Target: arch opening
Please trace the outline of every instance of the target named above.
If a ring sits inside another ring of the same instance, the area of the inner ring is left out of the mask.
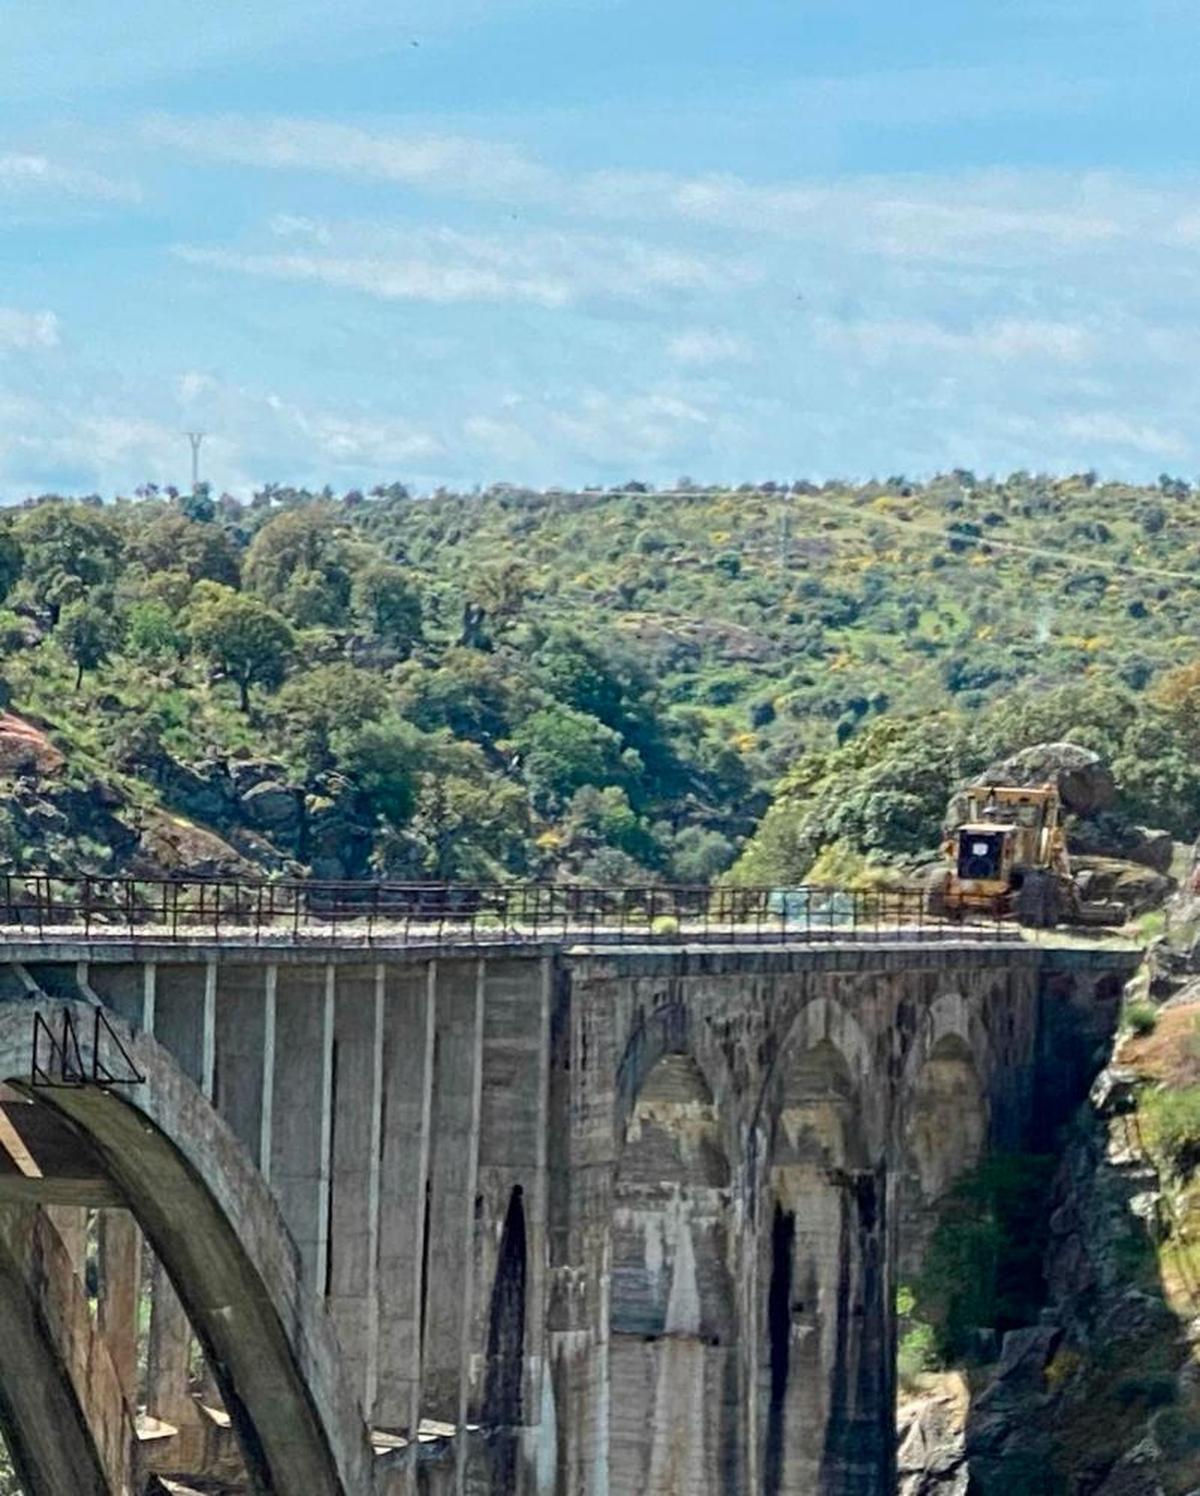
[[[882,1169],[872,1165],[861,1093],[844,1054],[830,1039],[824,1039],[784,1057],[773,1078],[773,1092],[767,1099],[765,1202],[759,1239],[759,1446],[764,1496],[805,1496],[816,1490],[835,1492],[886,1487],[891,1463],[891,1375],[884,1352],[889,1326],[885,1271],[886,1199]]]
[[[609,1333],[609,1476],[612,1490],[645,1492],[647,1496],[717,1496],[729,1490],[737,1461],[737,1325],[729,1160],[720,1137],[718,1114],[708,1082],[690,1054],[668,1052],[653,1065],[633,1102],[624,1128],[613,1191]]]
[[[937,1041],[922,1064],[907,1100],[901,1179],[901,1209],[899,1255],[901,1281],[910,1281],[919,1273],[942,1202],[958,1180],[979,1162],[985,1147],[989,1124],[987,1101],[970,1046],[959,1034],[947,1034]]]
[[[33,1089],[29,1083],[29,1006],[0,1008],[0,1076],[37,1111],[52,1114],[98,1159],[104,1179],[127,1206],[182,1307],[186,1348],[189,1324],[209,1368],[208,1392],[219,1394],[240,1448],[249,1489],[264,1496],[350,1496],[370,1489],[373,1465],[364,1423],[340,1379],[336,1342],[323,1310],[301,1290],[298,1256],[265,1182],[204,1096],[156,1041],[112,1023],[146,1081],[130,1099],[92,1085]],[[27,1412],[11,1409],[13,1442],[38,1437]],[[88,1438],[87,1419],[76,1417],[74,1427],[82,1440]]]

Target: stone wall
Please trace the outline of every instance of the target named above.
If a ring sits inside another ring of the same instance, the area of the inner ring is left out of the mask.
[[[333,1321],[346,1397],[378,1435],[377,1490],[505,1496],[742,1496],[879,1496],[894,1489],[894,1296],[905,1257],[920,1251],[937,1199],[987,1145],[1018,1146],[1032,1136],[1035,1091],[1058,1065],[1064,1087],[1085,1077],[1095,1038],[1111,1020],[1103,962],[1089,951],[1058,958],[1018,942],[806,948],[376,952],[92,947],[14,951],[0,969],[0,997],[53,1012],[66,999],[100,1002],[161,1042],[268,1184],[294,1243],[299,1284]]]

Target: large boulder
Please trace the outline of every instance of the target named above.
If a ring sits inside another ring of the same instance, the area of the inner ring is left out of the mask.
[[[274,780],[264,780],[254,784],[240,796],[241,810],[252,825],[269,832],[273,831],[288,835],[298,832],[301,815],[301,802],[297,791]]]
[[[153,811],[148,815],[137,850],[131,859],[127,871],[135,876],[156,877],[235,878],[255,875],[257,869],[232,846],[211,830],[161,811]]]
[[[1068,843],[1072,854],[1117,858],[1138,863],[1165,874],[1170,871],[1174,855],[1174,841],[1168,832],[1135,824],[1114,811],[1106,811],[1090,816],[1070,816],[1067,823]]]
[[[10,711],[0,711],[0,774],[11,776],[21,774],[49,777],[59,773],[65,762],[62,752],[52,744],[44,731]]]
[[[1124,907],[1128,916],[1133,917],[1162,905],[1174,890],[1175,884],[1170,877],[1144,865],[1114,858],[1072,855],[1072,868],[1075,884],[1081,898],[1088,902],[1118,904]]]
[[[1111,771],[1097,753],[1067,741],[1031,745],[988,769],[979,779],[985,783],[1033,786],[1050,783],[1057,787],[1064,810],[1082,816],[1092,816],[1109,809],[1116,800],[1116,784]]]

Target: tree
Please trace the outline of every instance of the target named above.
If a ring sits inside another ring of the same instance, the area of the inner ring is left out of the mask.
[[[388,688],[379,676],[339,661],[316,666],[285,683],[275,699],[271,716],[282,737],[310,773],[321,773],[334,763],[334,741],[339,733],[353,733],[384,714],[388,701]]]
[[[182,568],[193,582],[207,579],[233,586],[237,584],[239,571],[237,555],[227,534],[215,524],[198,522],[176,509],[160,509],[134,538],[130,547],[131,552],[150,573]]]
[[[185,641],[176,623],[175,614],[168,604],[159,598],[149,597],[135,603],[128,611],[125,645],[129,653],[149,661],[160,662],[178,658],[184,651]]]
[[[300,626],[319,624],[335,626],[343,622],[350,597],[353,547],[330,505],[320,501],[289,509],[269,520],[256,534],[247,551],[244,570],[247,587],[275,606],[289,613]],[[292,612],[298,606],[304,616]]]
[[[421,633],[422,612],[420,599],[413,587],[404,568],[386,563],[372,563],[360,569],[354,576],[351,593],[351,608],[356,618],[371,634],[400,651],[406,656]]]
[[[238,685],[242,712],[249,711],[249,690],[251,685],[276,686],[282,681],[294,642],[292,631],[284,618],[261,600],[214,583],[202,583],[197,586],[190,624],[191,639],[198,652]]]
[[[529,589],[528,574],[520,562],[505,560],[484,568],[470,580],[464,605],[462,628],[459,643],[463,646],[482,649],[490,646],[485,626],[491,621],[494,633],[500,633],[514,621],[524,605]]]
[[[0,525],[0,601],[7,597],[21,576],[24,560],[23,549],[12,524]]]
[[[549,803],[566,799],[582,786],[610,784],[625,779],[625,767],[622,763],[622,741],[619,735],[594,717],[559,704],[554,704],[532,714],[517,729],[514,738],[527,779],[543,801]]]
[[[375,813],[394,828],[403,827],[411,816],[416,802],[419,771],[427,755],[423,735],[409,724],[394,717],[381,722],[369,722],[358,730],[342,735],[338,744],[338,759],[341,770],[356,787]]]
[[[61,613],[57,629],[57,634],[64,649],[77,667],[75,689],[79,691],[85,670],[93,670],[106,661],[116,641],[116,630],[109,612],[93,604],[80,600],[67,605]]]
[[[24,552],[24,575],[36,598],[48,606],[52,621],[56,623],[64,607],[81,596],[88,589],[114,579],[121,556],[123,538],[114,520],[106,513],[86,504],[54,500],[38,504],[19,519],[14,527],[15,538]]]

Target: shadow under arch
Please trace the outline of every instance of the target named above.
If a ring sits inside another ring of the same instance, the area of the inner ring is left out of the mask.
[[[980,1161],[987,1145],[990,1117],[986,1091],[978,1069],[974,1047],[962,1032],[949,1030],[942,1033],[913,1067],[904,1098],[903,1159],[900,1182],[900,1228],[899,1257],[901,1281],[910,1280],[919,1273],[941,1204],[960,1177]]]
[[[0,1418],[12,1461],[26,1496],[124,1496],[131,1488],[131,1460],[135,1446],[134,1422],[106,1345],[93,1324],[87,1300],[63,1242],[44,1211],[35,1206],[6,1204],[0,1216]]]
[[[42,1088],[29,1085],[34,1003],[0,1003],[0,1075],[32,1101],[50,1108],[87,1139],[163,1264],[208,1359],[238,1438],[255,1496],[365,1496],[372,1488],[372,1456],[362,1415],[341,1379],[336,1336],[320,1302],[300,1281],[298,1255],[266,1183],[229,1127],[165,1049],[109,1013],[109,1021],[145,1080],[126,1097],[95,1086]],[[89,1032],[91,1008],[63,1001],[41,1013],[54,1026],[68,1010],[82,1033]]]
[[[892,1337],[889,1290],[886,1168],[873,1158],[863,1091],[869,1075],[865,1042],[849,1015],[829,1011],[800,1012],[763,1091],[759,1125],[766,1143],[757,1246],[758,1316],[758,1455],[763,1496],[805,1496],[814,1491],[835,1493],[890,1489],[894,1470]]]
[[[654,1496],[730,1496],[740,1488],[740,1441],[738,1435],[738,1318],[730,1164],[710,1083],[693,1055],[666,1047],[645,1072],[626,1112],[613,1181],[608,1366],[609,1410],[607,1455],[610,1489]]]

